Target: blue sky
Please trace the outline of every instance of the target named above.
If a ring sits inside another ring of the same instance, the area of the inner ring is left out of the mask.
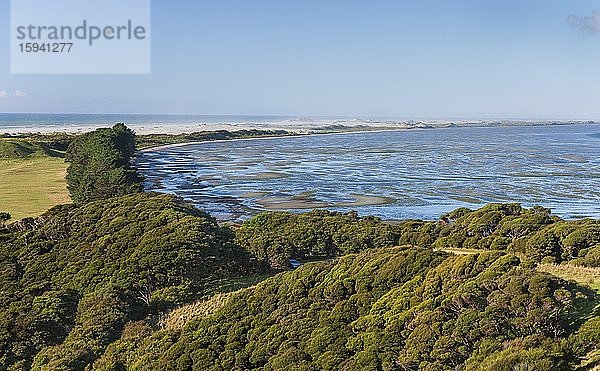
[[[519,118],[600,119],[600,15],[600,3],[596,0],[439,0],[368,1],[340,0],[209,0],[155,0],[152,4],[152,73],[147,75],[11,75],[9,52],[9,0],[0,1],[0,112],[192,113],[207,114],[261,114],[383,116],[402,118]]]

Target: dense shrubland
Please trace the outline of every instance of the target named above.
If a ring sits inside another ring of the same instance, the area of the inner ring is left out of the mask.
[[[0,230],[0,369],[81,369],[92,366],[100,370],[135,369],[278,369],[293,366],[300,369],[439,369],[461,367],[474,370],[483,364],[489,369],[531,369],[574,368],[580,363],[600,363],[598,316],[592,309],[599,304],[595,292],[535,270],[535,254],[523,255],[523,261],[512,254],[512,248],[539,246],[538,239],[547,234],[559,235],[560,257],[569,245],[578,247],[578,255],[595,241],[593,221],[562,222],[542,209],[525,210],[513,205],[491,205],[476,211],[460,210],[434,222],[406,221],[393,225],[374,218],[323,211],[302,214],[264,213],[233,230],[173,196],[141,193],[82,204],[55,207],[39,218],[22,220]],[[437,250],[443,247],[488,249],[493,251],[456,257]],[[225,295],[218,293],[234,290],[265,278],[265,269],[284,271],[253,287]],[[309,263],[292,272],[286,268],[290,258],[324,261]],[[477,238],[491,241],[480,244],[464,243],[480,232]],[[501,246],[493,242],[497,238],[511,238],[510,244]],[[501,217],[485,217],[489,213],[501,213]],[[454,236],[463,243],[449,244]]]
[[[600,267],[600,221],[589,219],[565,221],[551,215],[549,209],[538,207],[526,209],[517,204],[491,204],[474,211],[460,209],[441,218],[436,234],[437,238],[432,246],[440,248],[474,248],[488,250],[503,250],[520,253],[537,262],[569,262],[575,264],[592,267]]]
[[[144,193],[83,204],[79,207],[71,205],[55,207],[39,218],[25,220],[11,225],[0,233],[0,335],[0,368],[27,369],[34,356],[36,365],[46,365],[51,369],[61,368],[78,369],[93,361],[109,343],[117,339],[127,322],[163,312],[168,309],[197,299],[214,290],[214,286],[226,279],[253,275],[257,270],[249,254],[235,246],[229,229],[220,227],[213,218],[171,196]]]
[[[564,262],[591,267],[600,267],[600,221],[589,219],[566,221],[552,215],[548,209],[537,207],[526,209],[517,204],[490,204],[478,210],[459,209],[443,216],[438,221],[432,222],[409,220],[391,224],[372,217],[360,218],[354,213],[344,214],[325,211],[315,211],[303,214],[279,212],[264,213],[248,221],[237,231],[238,243],[246,249],[272,265],[281,264],[291,258],[304,258],[341,255],[347,253],[361,251],[367,248],[409,245],[439,249],[459,249],[498,250],[521,254],[536,262]]]
[[[516,369],[545,370],[569,368],[579,364],[578,356],[597,349],[600,333],[597,317],[577,330],[576,315],[594,300],[593,292],[522,265],[518,258],[498,252],[453,257],[429,249],[409,248],[373,249],[357,255],[349,255],[334,261],[310,263],[292,272],[277,275],[251,288],[229,295],[216,309],[190,320],[185,325],[161,330],[149,336],[142,327],[137,335],[128,334],[109,346],[103,356],[93,364],[95,369],[172,370],[292,369],[299,370],[368,370],[387,369],[411,370],[472,369],[512,370]]]
[[[374,217],[360,217],[355,213],[346,214],[321,210],[317,210],[302,214],[297,214],[282,212],[263,213],[249,220],[236,230],[237,242],[240,246],[275,269],[289,266],[289,258],[309,260],[343,255],[363,251],[371,248],[396,246],[399,238],[399,232],[396,228]]]
[[[251,138],[266,137],[275,137],[293,135],[294,133],[283,130],[260,130],[252,129],[248,130],[229,131],[225,130],[213,131],[205,131],[189,133],[175,134],[151,134],[137,135],[138,145],[140,149],[172,144],[192,142],[199,142],[219,140],[227,140]]]

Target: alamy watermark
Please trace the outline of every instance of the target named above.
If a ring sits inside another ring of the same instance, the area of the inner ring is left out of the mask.
[[[150,73],[151,59],[150,34],[150,0],[76,0],[11,0],[11,73],[83,73],[87,74],[106,73]]]

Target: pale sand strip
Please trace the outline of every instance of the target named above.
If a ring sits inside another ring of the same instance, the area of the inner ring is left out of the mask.
[[[293,196],[287,197],[266,197],[256,202],[267,210],[308,209],[331,207],[355,207],[387,204],[394,201],[392,199],[380,196],[360,195],[354,194],[350,196],[356,201],[331,203],[310,199],[304,199],[294,198]]]

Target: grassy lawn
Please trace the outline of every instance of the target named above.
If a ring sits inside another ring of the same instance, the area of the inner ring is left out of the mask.
[[[38,216],[48,209],[58,204],[70,203],[65,180],[66,165],[63,159],[39,156],[26,159],[18,159],[0,160],[0,211],[6,211],[12,215],[13,221],[28,217]]]
[[[587,285],[593,289],[600,292],[600,268],[594,268],[584,267],[566,264],[539,264],[537,268],[538,270],[549,273],[564,279],[573,280],[579,283]]]
[[[567,264],[537,264],[537,270],[548,273],[567,280],[572,280],[582,284],[587,285],[595,291],[600,292],[600,268],[594,268],[578,266]],[[436,251],[441,251],[453,254],[462,255],[470,255],[484,252],[483,250],[471,249],[457,249],[449,248],[447,249],[436,249]],[[520,258],[524,258],[521,254],[517,254]]]

